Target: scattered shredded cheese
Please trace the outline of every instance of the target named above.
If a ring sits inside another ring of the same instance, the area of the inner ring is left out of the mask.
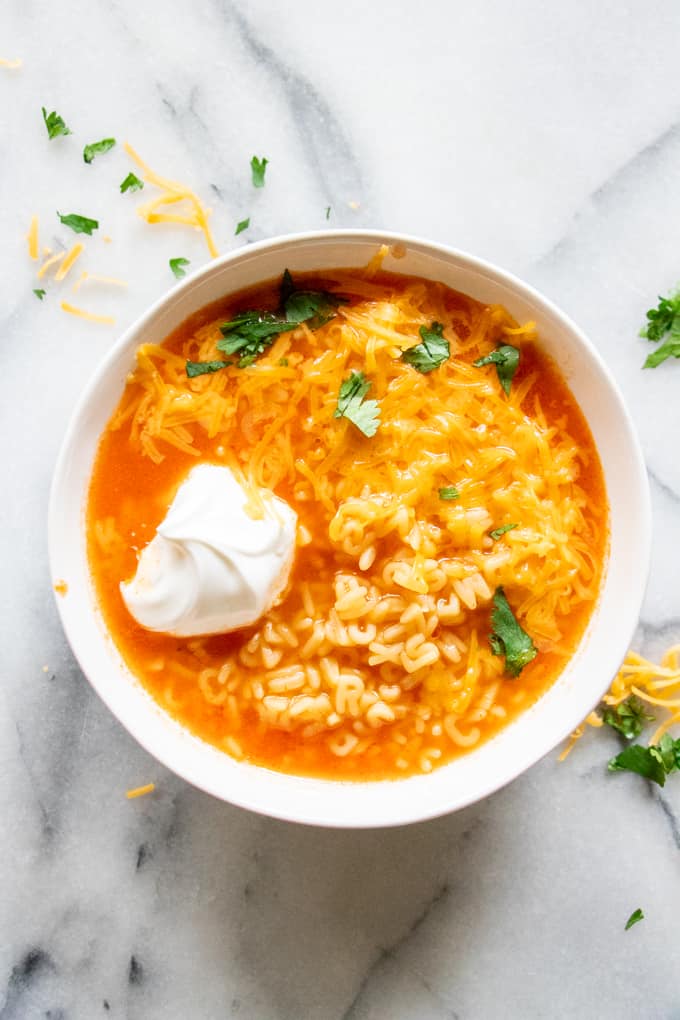
[[[633,651],[629,651],[607,694],[601,699],[606,706],[617,706],[633,694],[647,704],[666,709],[668,713],[651,736],[648,744],[656,744],[669,728],[680,723],[680,644],[674,644],[663,655],[660,665],[655,664]],[[558,758],[561,762],[566,758],[585,731],[585,726],[602,727],[603,718],[596,710],[590,713],[583,722],[570,736],[568,745]]]
[[[64,301],[60,302],[62,310],[72,315],[94,322],[105,324],[114,324],[115,320],[112,316],[100,315],[72,305]]]
[[[116,286],[126,288],[128,285],[127,281],[112,277],[108,277],[83,271],[78,279],[73,285],[72,292],[76,293],[85,282],[93,282],[105,285]]]
[[[66,255],[66,251],[61,251],[45,260],[38,271],[37,276],[40,280],[51,267],[60,262]]]
[[[63,596],[67,594],[68,590],[68,586],[66,581],[62,580],[59,580],[54,583],[53,588],[56,593]]]
[[[139,787],[130,789],[126,793],[127,799],[134,799],[152,793],[155,789],[155,783],[150,783]]]
[[[137,208],[138,214],[149,223],[175,223],[187,225],[202,230],[211,256],[215,258],[218,254],[208,223],[208,217],[211,211],[205,207],[196,194],[186,185],[162,177],[151,170],[129,144],[125,143],[124,147],[126,152],[142,171],[144,181],[161,189],[161,195]],[[170,212],[164,207],[179,204],[179,211]]]
[[[23,65],[23,61],[19,58],[10,59],[8,58],[0,58],[0,66],[10,70],[15,70],[21,68]]]
[[[38,220],[38,215],[32,217],[27,237],[29,257],[34,261],[37,261],[39,257]]]
[[[84,245],[80,242],[76,242],[65,257],[55,275],[55,281],[60,281],[64,279],[77,259],[78,259],[84,249]]]

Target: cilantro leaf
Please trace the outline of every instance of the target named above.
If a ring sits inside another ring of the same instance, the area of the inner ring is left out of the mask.
[[[83,158],[85,163],[90,164],[92,163],[96,155],[105,153],[111,150],[116,144],[115,138],[106,138],[97,142],[86,145],[83,151]]]
[[[186,361],[186,373],[189,378],[194,378],[194,377],[215,372],[229,366],[233,362],[222,360],[213,360],[209,361],[201,362]]]
[[[460,495],[458,489],[454,486],[447,486],[445,487],[441,487],[438,491],[439,499],[446,501],[458,499]]]
[[[33,292],[36,297],[40,300],[42,301],[43,300],[46,293],[47,292],[43,289],[34,289]]]
[[[489,532],[489,536],[493,541],[497,541],[500,537],[506,533],[520,526],[516,523],[510,523],[502,526]]]
[[[603,721],[608,725],[623,735],[627,740],[631,740],[640,735],[646,721],[653,721],[654,716],[646,714],[645,706],[635,695],[631,695],[629,698],[615,706],[606,708],[603,714]]]
[[[131,171],[120,184],[120,192],[125,193],[129,191],[135,192],[144,188],[144,182]]]
[[[250,224],[250,218],[248,217],[238,222],[235,232],[235,236],[238,236],[242,232],[249,228]]]
[[[172,272],[177,279],[180,279],[186,276],[186,271],[184,267],[190,264],[190,260],[182,257],[178,257],[169,259],[169,266]]]
[[[644,919],[644,914],[641,908],[637,908],[630,916],[626,922],[624,930],[626,931],[630,929],[633,925]]]
[[[272,312],[250,310],[237,314],[234,319],[220,326],[223,338],[217,342],[217,348],[229,355],[240,354],[238,367],[243,368],[253,363],[268,347],[272,345],[279,334],[294,329],[296,325],[285,321]]]
[[[48,114],[45,107],[42,107],[42,115],[48,133],[48,137],[51,141],[55,137],[68,135],[72,133],[65,123],[62,117],[54,111]]]
[[[330,205],[326,207],[325,216],[326,220],[329,220],[331,212],[331,207]]]
[[[250,163],[251,169],[252,183],[254,187],[259,188],[264,187],[265,181],[265,174],[267,165],[269,161],[264,157],[260,159],[256,156],[253,156]]]
[[[659,296],[659,302],[656,308],[650,309],[646,312],[647,324],[640,331],[640,336],[654,342],[661,340],[665,333],[670,330],[676,317],[680,312],[680,290],[666,298]]]
[[[253,363],[276,339],[279,334],[291,331],[303,322],[307,323],[312,330],[318,328],[333,318],[338,305],[347,301],[343,297],[323,291],[297,290],[288,268],[283,273],[280,290],[280,312],[253,309],[238,313],[233,320],[220,326],[223,337],[217,344],[218,349],[229,355],[239,353],[238,367],[243,368]]]
[[[328,292],[318,291],[294,290],[285,301],[284,306],[286,321],[297,325],[305,321],[311,329],[319,328],[333,318],[339,304],[346,303],[346,299]]]
[[[531,638],[522,628],[515,617],[505,595],[502,587],[498,587],[495,592],[493,603],[493,610],[491,620],[493,628],[493,632],[490,637],[490,643],[494,654],[505,656],[505,670],[513,677],[517,677],[523,668],[534,659],[538,652]]]
[[[674,320],[670,329],[670,333],[666,340],[647,357],[642,368],[655,368],[670,357],[680,358],[680,312]]]
[[[429,328],[421,326],[419,330],[422,342],[403,352],[401,356],[402,360],[424,374],[431,372],[450,357],[450,349],[449,342],[443,338],[443,324],[434,321]]]
[[[289,363],[287,358],[283,357],[279,359],[278,364],[281,367],[288,367]]]
[[[281,308],[284,308],[287,301],[296,290],[292,276],[289,270],[285,267],[282,277],[280,288],[280,304]]]
[[[501,345],[488,355],[473,362],[473,367],[481,367],[491,364],[495,364],[499,381],[506,394],[509,395],[512,381],[519,365],[520,353],[518,349],[510,345]]]
[[[335,418],[345,417],[350,421],[366,436],[370,438],[375,435],[380,424],[380,412],[378,402],[374,400],[364,400],[365,396],[371,386],[371,382],[367,380],[364,374],[353,370],[348,378],[342,382],[338,396],[337,406],[334,414]]]
[[[640,336],[654,342],[659,342],[669,333],[664,343],[648,356],[644,363],[643,368],[654,368],[671,357],[680,358],[680,289],[667,297],[659,297],[659,302],[656,308],[649,309],[646,314],[647,321],[646,326],[640,330]]]
[[[75,233],[83,233],[91,237],[94,230],[99,229],[99,221],[77,214],[71,214],[63,215],[57,211],[57,214],[61,222],[72,229]]]
[[[658,744],[647,747],[637,744],[632,745],[610,760],[608,764],[609,771],[631,771],[664,787],[667,775],[680,769],[680,739],[675,740],[665,733]]]

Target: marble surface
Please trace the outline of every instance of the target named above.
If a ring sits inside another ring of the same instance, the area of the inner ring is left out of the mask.
[[[2,530],[0,741],[0,1019],[12,1020],[96,1018],[286,1020],[488,1020],[492,1018],[680,1018],[680,779],[659,790],[632,776],[608,776],[604,764],[617,745],[612,735],[592,734],[561,766],[553,753],[496,796],[451,817],[399,830],[337,833],[269,821],[216,802],[165,771],[133,742],[94,695],[73,661],[57,618],[47,570],[45,516],[51,471],[70,411],[82,386],[119,331],[173,283],[167,259],[184,255],[195,267],[207,260],[202,238],[179,228],[148,228],[135,217],[136,196],[118,194],[118,183],[131,167],[121,147],[85,167],[81,146],[106,134],[130,141],[160,171],[190,182],[210,201],[220,251],[281,232],[324,227],[329,204],[331,225],[394,228],[448,242],[499,262],[541,288],[587,329],[622,387],[639,429],[650,472],[655,530],[652,575],[635,646],[653,655],[679,636],[680,467],[677,444],[680,365],[641,372],[646,345],[636,337],[646,307],[680,279],[680,103],[677,90],[680,7],[657,0],[565,4],[394,0],[388,4],[204,0],[177,2],[4,0],[0,8],[0,56],[24,58],[21,71],[0,70],[2,121],[0,287]],[[99,217],[103,229],[88,245],[82,268],[130,279],[127,293],[84,287],[79,303],[117,317],[115,328],[81,323],[58,309],[68,290],[51,283],[41,304],[23,239],[31,214],[40,214],[44,244],[70,241],[54,215],[56,209]],[[60,111],[75,134],[47,143],[40,106]],[[265,189],[253,191],[247,163],[254,152],[270,158]],[[150,780],[156,794],[130,803],[123,791]],[[623,923],[638,905],[647,919],[626,933]],[[235,223],[249,214],[252,228],[235,239]]]

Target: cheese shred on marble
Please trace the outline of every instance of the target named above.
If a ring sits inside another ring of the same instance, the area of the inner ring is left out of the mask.
[[[656,744],[671,727],[680,724],[680,644],[676,644],[667,649],[659,664],[652,663],[631,649],[627,655],[607,694],[602,699],[603,705],[610,707],[617,706],[631,696],[635,696],[648,705],[664,709],[667,713],[651,736],[648,744]],[[600,728],[603,724],[603,717],[596,711],[592,711],[570,736],[567,746],[559,757],[560,762],[564,760],[584,733],[586,726]]]
[[[138,207],[137,212],[148,224],[161,223],[176,223],[196,228],[203,233],[211,257],[216,257],[218,253],[208,222],[211,211],[205,207],[199,197],[186,185],[160,176],[147,165],[127,141],[124,146],[126,152],[141,170],[144,181],[160,189],[161,195]],[[175,211],[168,211],[169,206],[175,206]]]
[[[147,783],[149,784],[127,790],[126,795],[127,799],[135,799],[154,792],[155,788],[155,783]]]
[[[100,315],[72,305],[65,301],[61,301],[60,306],[64,312],[86,320],[103,324],[115,324],[115,318],[105,315]]]

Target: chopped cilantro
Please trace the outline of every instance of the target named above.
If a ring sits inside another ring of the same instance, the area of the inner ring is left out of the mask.
[[[133,192],[144,189],[144,182],[132,172],[130,172],[120,184],[120,192],[124,193],[131,191]]]
[[[647,721],[653,721],[654,716],[646,714],[645,706],[634,694],[614,707],[607,707],[603,714],[603,721],[608,725],[619,732],[628,740],[638,737]]]
[[[325,216],[326,220],[330,220],[331,209],[331,205],[327,206],[325,212]]]
[[[513,530],[519,526],[517,523],[510,523],[502,526],[489,532],[489,536],[493,541],[497,541],[501,536],[510,531]]]
[[[111,150],[116,144],[115,138],[106,138],[97,142],[86,145],[83,151],[83,158],[85,163],[90,164],[92,163],[96,155],[105,153]]]
[[[659,296],[657,307],[648,310],[646,314],[647,323],[640,331],[640,336],[654,342],[658,342],[672,327],[675,319],[680,313],[680,289],[666,298]]]
[[[220,327],[223,338],[217,342],[218,349],[229,355],[239,354],[238,368],[244,368],[253,363],[268,347],[272,345],[279,334],[294,329],[297,325],[290,323],[273,312],[250,310],[239,313],[231,320]]]
[[[54,111],[48,114],[45,107],[42,107],[42,115],[48,134],[48,138],[51,140],[59,136],[68,135],[72,133],[65,123],[62,117]]]
[[[374,400],[364,400],[365,396],[371,386],[371,382],[367,380],[364,374],[353,370],[348,378],[342,382],[338,396],[337,406],[334,414],[335,418],[345,417],[355,425],[365,436],[370,437],[374,436],[380,424],[380,412],[378,402]]]
[[[498,587],[495,592],[493,603],[493,610],[491,619],[493,631],[490,637],[490,642],[493,654],[505,656],[505,670],[513,677],[517,677],[523,668],[536,657],[537,651],[530,636],[524,631],[513,614],[502,587]]]
[[[177,279],[180,279],[186,276],[186,270],[184,267],[190,265],[190,260],[182,257],[178,257],[169,259],[169,266],[172,272]]]
[[[424,374],[431,372],[450,357],[450,349],[449,342],[443,338],[443,324],[434,321],[429,328],[421,326],[419,330],[422,342],[403,352],[401,356],[402,360]]]
[[[646,314],[647,323],[640,332],[640,336],[654,342],[659,342],[669,333],[667,339],[654,352],[649,355],[644,363],[643,368],[655,368],[670,357],[680,358],[680,289],[665,298],[660,296],[657,307],[648,310]]]
[[[447,501],[458,499],[460,495],[458,489],[454,486],[447,486],[445,487],[441,487],[438,491],[439,499]]]
[[[506,394],[509,395],[512,381],[519,365],[520,353],[518,349],[510,345],[501,345],[488,355],[473,362],[474,367],[481,367],[491,364],[495,364],[499,381]]]
[[[235,232],[235,236],[238,236],[242,232],[249,228],[250,224],[250,218],[248,217],[238,222]]]
[[[217,343],[218,349],[229,355],[239,354],[238,367],[243,368],[251,364],[273,343],[279,334],[293,330],[304,321],[312,330],[318,328],[332,319],[339,304],[347,301],[343,297],[323,291],[297,290],[290,273],[286,268],[283,274],[280,291],[280,311],[249,310],[239,313],[230,321],[220,326],[224,338]]]
[[[99,229],[99,221],[77,214],[71,214],[63,215],[57,211],[57,214],[61,222],[77,233],[82,233],[91,236],[94,230]]]
[[[269,161],[264,157],[260,159],[256,156],[253,156],[250,163],[251,169],[252,183],[254,187],[259,188],[264,187],[265,181],[265,174],[267,165]]]
[[[311,291],[294,289],[283,302],[287,322],[297,325],[305,321],[311,329],[319,328],[334,317],[339,304],[346,303],[346,299],[334,294],[323,291]]]
[[[278,364],[281,367],[288,367],[289,363],[287,358],[284,357],[279,359]]]
[[[47,292],[43,289],[34,289],[33,292],[36,297],[40,300],[42,301],[43,300],[46,293]]]
[[[680,769],[680,739],[675,740],[668,734],[664,734],[657,745],[652,745],[647,747],[637,744],[632,745],[626,748],[618,755],[609,761],[608,766],[609,771],[631,771],[664,787],[667,775]]]
[[[644,914],[641,908],[637,908],[630,916],[626,922],[624,930],[627,931],[634,925],[640,921],[644,919]]]
[[[186,375],[191,378],[198,376],[215,372],[229,366],[233,362],[222,360],[212,360],[203,362],[186,361]]]

